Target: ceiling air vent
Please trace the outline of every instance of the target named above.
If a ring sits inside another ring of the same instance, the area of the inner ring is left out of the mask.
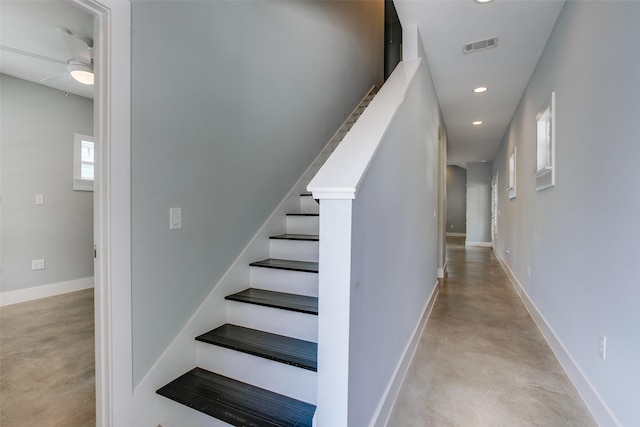
[[[463,45],[463,52],[466,54],[483,50],[491,48],[497,47],[498,41],[498,37],[494,37],[485,40],[477,41]]]

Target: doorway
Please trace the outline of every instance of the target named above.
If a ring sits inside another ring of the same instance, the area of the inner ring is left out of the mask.
[[[491,234],[492,244],[495,248],[498,238],[498,220],[499,214],[498,193],[498,171],[492,179],[491,184]]]

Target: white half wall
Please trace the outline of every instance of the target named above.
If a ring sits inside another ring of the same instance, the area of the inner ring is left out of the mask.
[[[410,69],[419,61],[414,77],[406,82],[406,95],[393,118],[363,178],[353,203],[351,242],[349,372],[349,397],[348,426],[367,425],[380,415],[378,409],[380,402],[386,400],[387,389],[398,373],[397,367],[404,357],[406,348],[419,324],[436,282],[438,266],[438,130],[440,123],[439,109],[429,69],[425,59],[401,62],[396,70]],[[392,83],[393,75],[386,83]],[[374,107],[375,98],[370,107]],[[366,123],[363,115],[362,124]]]

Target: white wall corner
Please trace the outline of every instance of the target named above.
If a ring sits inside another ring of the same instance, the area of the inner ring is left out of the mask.
[[[318,319],[318,368],[317,382],[318,397],[316,415],[318,424],[325,426],[348,427],[349,377],[351,268],[352,200],[320,200],[320,239],[319,262],[322,267],[319,272],[319,309],[322,314]]]
[[[412,360],[417,349],[418,344],[439,293],[438,281],[436,281],[430,296],[423,310],[423,313],[412,334],[397,365],[393,375],[379,403],[375,413],[368,427],[381,427],[386,426],[390,417],[402,384],[405,378]]]
[[[92,288],[94,287],[94,276],[84,278],[50,284],[34,287],[0,293],[0,306],[5,306],[63,294],[76,291]]]
[[[421,57],[419,50],[420,45],[419,40],[420,34],[417,25],[413,24],[407,26],[403,26],[402,42],[403,54],[403,61],[411,60],[415,60]]]
[[[446,263],[440,268],[438,268],[437,273],[438,280],[439,279],[444,279],[447,273],[447,265]]]
[[[593,417],[599,426],[611,426],[622,427],[622,424],[611,410],[597,390],[575,361],[529,296],[526,291],[504,259],[495,247],[493,251],[510,281],[513,287],[520,297],[529,313],[552,350],[572,383],[575,387]]]

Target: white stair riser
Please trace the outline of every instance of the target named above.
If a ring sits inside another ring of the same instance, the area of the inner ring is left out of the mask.
[[[218,346],[205,343],[198,342],[197,355],[198,366],[204,369],[265,389],[309,403],[316,404],[317,398],[317,376],[315,372]]]
[[[290,337],[300,339],[307,341],[317,342],[317,316],[315,315],[246,303],[227,300],[227,323]]]
[[[286,219],[286,225],[287,233],[294,234],[319,234],[319,218],[316,216],[294,216],[288,215]]]
[[[305,261],[318,262],[319,256],[319,242],[317,241],[289,240],[283,239],[270,239],[270,258],[295,260],[300,261]]]
[[[250,267],[250,275],[251,287],[261,289],[318,297],[318,274],[314,273],[285,270],[257,267]]]
[[[146,419],[143,421],[137,420],[135,426],[147,426],[172,427],[195,426],[218,427],[233,427],[232,425],[204,413],[195,410],[187,406],[160,395],[154,393],[153,400],[158,402],[154,406],[155,411],[151,418],[147,414],[141,415]],[[146,406],[145,410],[150,410]],[[155,420],[161,420],[160,422]]]
[[[301,196],[300,199],[300,211],[302,212],[315,213],[319,213],[319,206],[318,202],[315,201],[312,196]]]

